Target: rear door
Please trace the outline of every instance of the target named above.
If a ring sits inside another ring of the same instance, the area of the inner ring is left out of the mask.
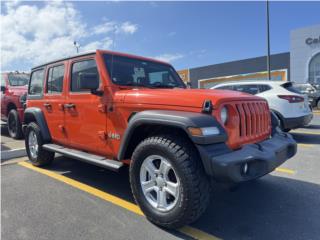
[[[98,71],[95,58],[94,56],[74,60],[70,60],[69,64],[70,68],[70,74],[68,75],[69,83],[65,106],[65,112],[66,116],[65,125],[70,145],[74,148],[106,156],[111,158],[111,153],[109,145],[107,143],[107,114],[105,110],[104,100],[105,96],[100,96],[92,94],[90,91],[79,89],[79,78],[81,74],[88,73],[93,73],[98,74]],[[101,79],[100,78],[100,87],[102,90],[103,86]]]
[[[54,142],[63,144],[67,143],[67,137],[64,124],[65,118],[64,108],[65,100],[66,94],[65,96],[66,68],[66,62],[62,62],[54,65],[49,65],[47,69],[46,76],[43,106],[42,104],[44,114],[47,121],[47,124],[50,130],[51,136]]]

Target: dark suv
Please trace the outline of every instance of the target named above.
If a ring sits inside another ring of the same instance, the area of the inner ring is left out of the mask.
[[[23,134],[22,131],[22,127],[21,123],[23,119],[24,108],[24,104],[26,100],[27,89],[27,85],[29,80],[29,73],[11,72],[7,73],[1,73],[1,120],[7,122],[8,129],[9,135],[13,138],[17,139],[22,138]]]
[[[298,89],[302,94],[306,94],[308,96],[309,102],[311,107],[314,108],[320,109],[320,89],[318,89],[309,83],[305,83],[307,84],[294,84],[294,87]]]

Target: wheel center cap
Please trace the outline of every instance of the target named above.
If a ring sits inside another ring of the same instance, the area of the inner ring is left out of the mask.
[[[157,177],[156,180],[157,185],[160,187],[161,187],[165,186],[165,182],[164,178],[160,177]]]

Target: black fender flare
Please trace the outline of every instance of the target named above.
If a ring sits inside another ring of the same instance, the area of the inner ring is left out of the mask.
[[[135,129],[145,124],[150,125],[158,125],[176,127],[182,129],[188,135],[192,142],[196,144],[211,144],[219,142],[224,142],[228,139],[226,133],[224,129],[212,115],[202,113],[188,112],[177,111],[163,110],[147,110],[134,114],[129,120],[128,125],[121,142],[118,154],[118,160],[123,160],[125,155],[126,150],[129,145]],[[196,127],[200,128],[205,127],[214,127],[214,126],[218,128],[220,132],[218,135],[214,135],[205,137],[201,136],[192,136],[189,132],[187,128],[190,127]]]
[[[42,136],[44,141],[47,142],[51,142],[51,135],[48,127],[46,121],[45,117],[41,109],[36,107],[30,107],[25,110],[24,115],[23,123],[25,126],[31,122],[35,120],[39,127],[40,127]]]

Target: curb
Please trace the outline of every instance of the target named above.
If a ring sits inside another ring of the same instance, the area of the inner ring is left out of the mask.
[[[19,149],[15,149],[3,151],[1,153],[1,162],[2,162],[15,158],[27,156],[26,151],[26,149],[25,148],[21,148]]]

